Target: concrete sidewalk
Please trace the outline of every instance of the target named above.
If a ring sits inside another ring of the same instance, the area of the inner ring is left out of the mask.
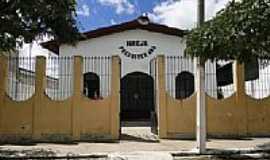
[[[165,139],[159,140],[156,135],[155,135],[150,132],[150,128],[130,127],[132,128],[122,128],[122,134],[120,142],[110,143],[91,143],[81,142],[70,144],[41,143],[25,145],[4,145],[0,146],[0,156],[8,156],[6,157],[15,156],[42,156],[46,157],[51,156],[78,156],[95,156],[103,158],[106,157],[115,157],[110,159],[116,159],[120,157],[127,157],[123,159],[141,159],[137,157],[144,159],[167,160],[171,159],[173,155],[180,157],[187,155],[195,155],[194,149],[196,144],[195,140],[169,140]],[[261,152],[262,150],[269,151],[270,149],[270,137],[268,138],[249,138],[238,140],[209,139],[207,143],[207,147],[209,150],[208,154],[234,153],[240,151],[243,153]]]
[[[24,155],[30,156],[36,155],[53,156],[76,155],[118,155],[133,154],[142,153],[146,155],[147,151],[151,156],[153,152],[161,154],[183,154],[192,153],[192,150],[195,146],[195,141],[189,140],[160,140],[160,142],[138,142],[130,140],[122,140],[118,143],[87,143],[65,144],[61,144],[41,143],[30,145],[2,145],[0,148],[0,154],[8,156],[13,155],[25,156]],[[270,150],[270,138],[251,138],[244,140],[229,140],[211,139],[207,144],[207,148],[214,150],[236,150],[249,151],[257,149]]]

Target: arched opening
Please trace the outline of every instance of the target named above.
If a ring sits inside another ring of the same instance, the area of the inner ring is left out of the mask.
[[[121,121],[131,121],[150,120],[151,116],[151,112],[155,111],[154,110],[154,82],[153,78],[149,75],[141,72],[134,72],[128,74],[121,79]]]
[[[94,73],[90,72],[84,74],[84,88],[83,92],[85,96],[92,99],[96,99],[100,97],[100,80],[98,75]]]
[[[270,60],[268,59],[261,59],[255,58],[249,61],[247,66],[246,64],[245,67],[245,90],[246,94],[253,98],[258,99],[262,99],[266,98],[270,96]]]
[[[190,96],[194,93],[194,75],[192,73],[186,71],[179,73],[176,77],[176,85],[175,89],[177,90],[175,92],[176,96],[175,94],[176,99],[184,99]]]
[[[221,100],[221,99],[225,99],[233,95],[235,92],[234,74],[233,69],[233,62],[231,61],[220,60],[216,61],[212,61],[208,60],[205,64],[205,90],[208,96],[212,97],[213,98]]]

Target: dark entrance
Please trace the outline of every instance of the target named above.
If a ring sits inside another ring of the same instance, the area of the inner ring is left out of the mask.
[[[151,76],[141,72],[135,72],[128,74],[124,77],[121,80],[121,121],[141,121],[150,120],[151,116],[151,112],[154,112],[154,82],[152,77]]]
[[[194,77],[192,73],[185,71],[177,75],[176,80],[176,86],[175,91],[176,95],[176,99],[184,99],[190,96],[194,93]]]
[[[97,74],[90,72],[84,74],[84,89],[83,91],[84,95],[88,97],[89,98],[94,99],[99,97],[100,95],[100,83],[99,76]]]

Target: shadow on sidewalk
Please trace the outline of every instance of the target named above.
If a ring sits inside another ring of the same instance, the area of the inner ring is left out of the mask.
[[[159,139],[151,137],[147,137],[149,138],[145,137],[135,136],[127,134],[121,134],[121,140],[129,141],[140,142],[156,143],[159,143]]]
[[[256,147],[265,151],[266,152],[270,153],[270,142],[268,142],[257,146]]]
[[[36,156],[38,155],[40,157],[49,157],[56,156],[56,152],[53,151],[48,149],[49,150],[41,149],[37,149],[23,150],[19,150],[3,149],[1,147],[0,152],[0,156],[3,157],[19,157],[24,156],[28,157],[29,156]]]

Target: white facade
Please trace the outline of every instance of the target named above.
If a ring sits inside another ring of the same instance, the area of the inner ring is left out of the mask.
[[[121,59],[121,77],[124,77],[126,74],[134,72],[141,72],[149,74],[150,66],[150,61],[158,55],[173,56],[184,56],[184,50],[186,46],[184,37],[177,36],[173,35],[169,35],[162,33],[153,32],[145,30],[139,29],[135,29],[131,30],[128,30],[108,35],[81,41],[75,46],[65,45],[61,45],[59,49],[60,56],[72,56],[76,55],[89,56],[107,56],[118,55]],[[179,64],[174,64],[177,66],[171,68],[178,68],[174,74],[174,78],[171,78],[171,82],[167,82],[166,86],[168,91],[169,86],[173,86],[173,91],[175,88],[175,78],[177,74],[183,71],[188,71],[195,74],[194,65],[190,65],[191,60],[186,60],[186,62],[183,61],[182,68],[179,68]],[[142,59],[133,59],[125,55],[122,51],[123,48],[133,54],[138,55],[149,51],[154,45],[154,50],[151,55],[146,56]],[[214,76],[207,76],[208,80],[209,86],[213,87],[213,92],[211,92],[211,96],[216,97],[217,94],[214,88],[216,88],[216,80]],[[134,41],[147,42],[147,46],[127,46],[128,41]],[[210,63],[207,65],[211,65],[215,69],[215,63]],[[170,92],[171,96],[175,96],[174,90],[173,92]],[[170,70],[169,67],[166,71]],[[102,87],[102,81],[101,84]]]
[[[184,51],[185,46],[185,42],[183,38],[175,36],[167,35],[160,33],[152,32],[144,30],[138,29],[130,30],[112,34],[111,35],[103,36],[97,38],[89,39],[84,41],[80,41],[75,47],[66,45],[60,45],[60,56],[82,55],[83,56],[104,56],[119,55],[121,59],[122,67],[122,77],[127,74],[133,72],[138,71],[146,73],[149,73],[149,64],[151,59],[158,55],[164,54],[165,55],[175,55],[182,56]],[[129,51],[134,54],[140,54],[148,51],[152,45],[153,46],[157,47],[150,56],[143,59],[136,60],[126,56],[121,53],[121,49],[118,48],[123,46]],[[137,47],[139,46],[129,47],[127,45],[127,41],[131,40],[148,41],[148,46]]]

